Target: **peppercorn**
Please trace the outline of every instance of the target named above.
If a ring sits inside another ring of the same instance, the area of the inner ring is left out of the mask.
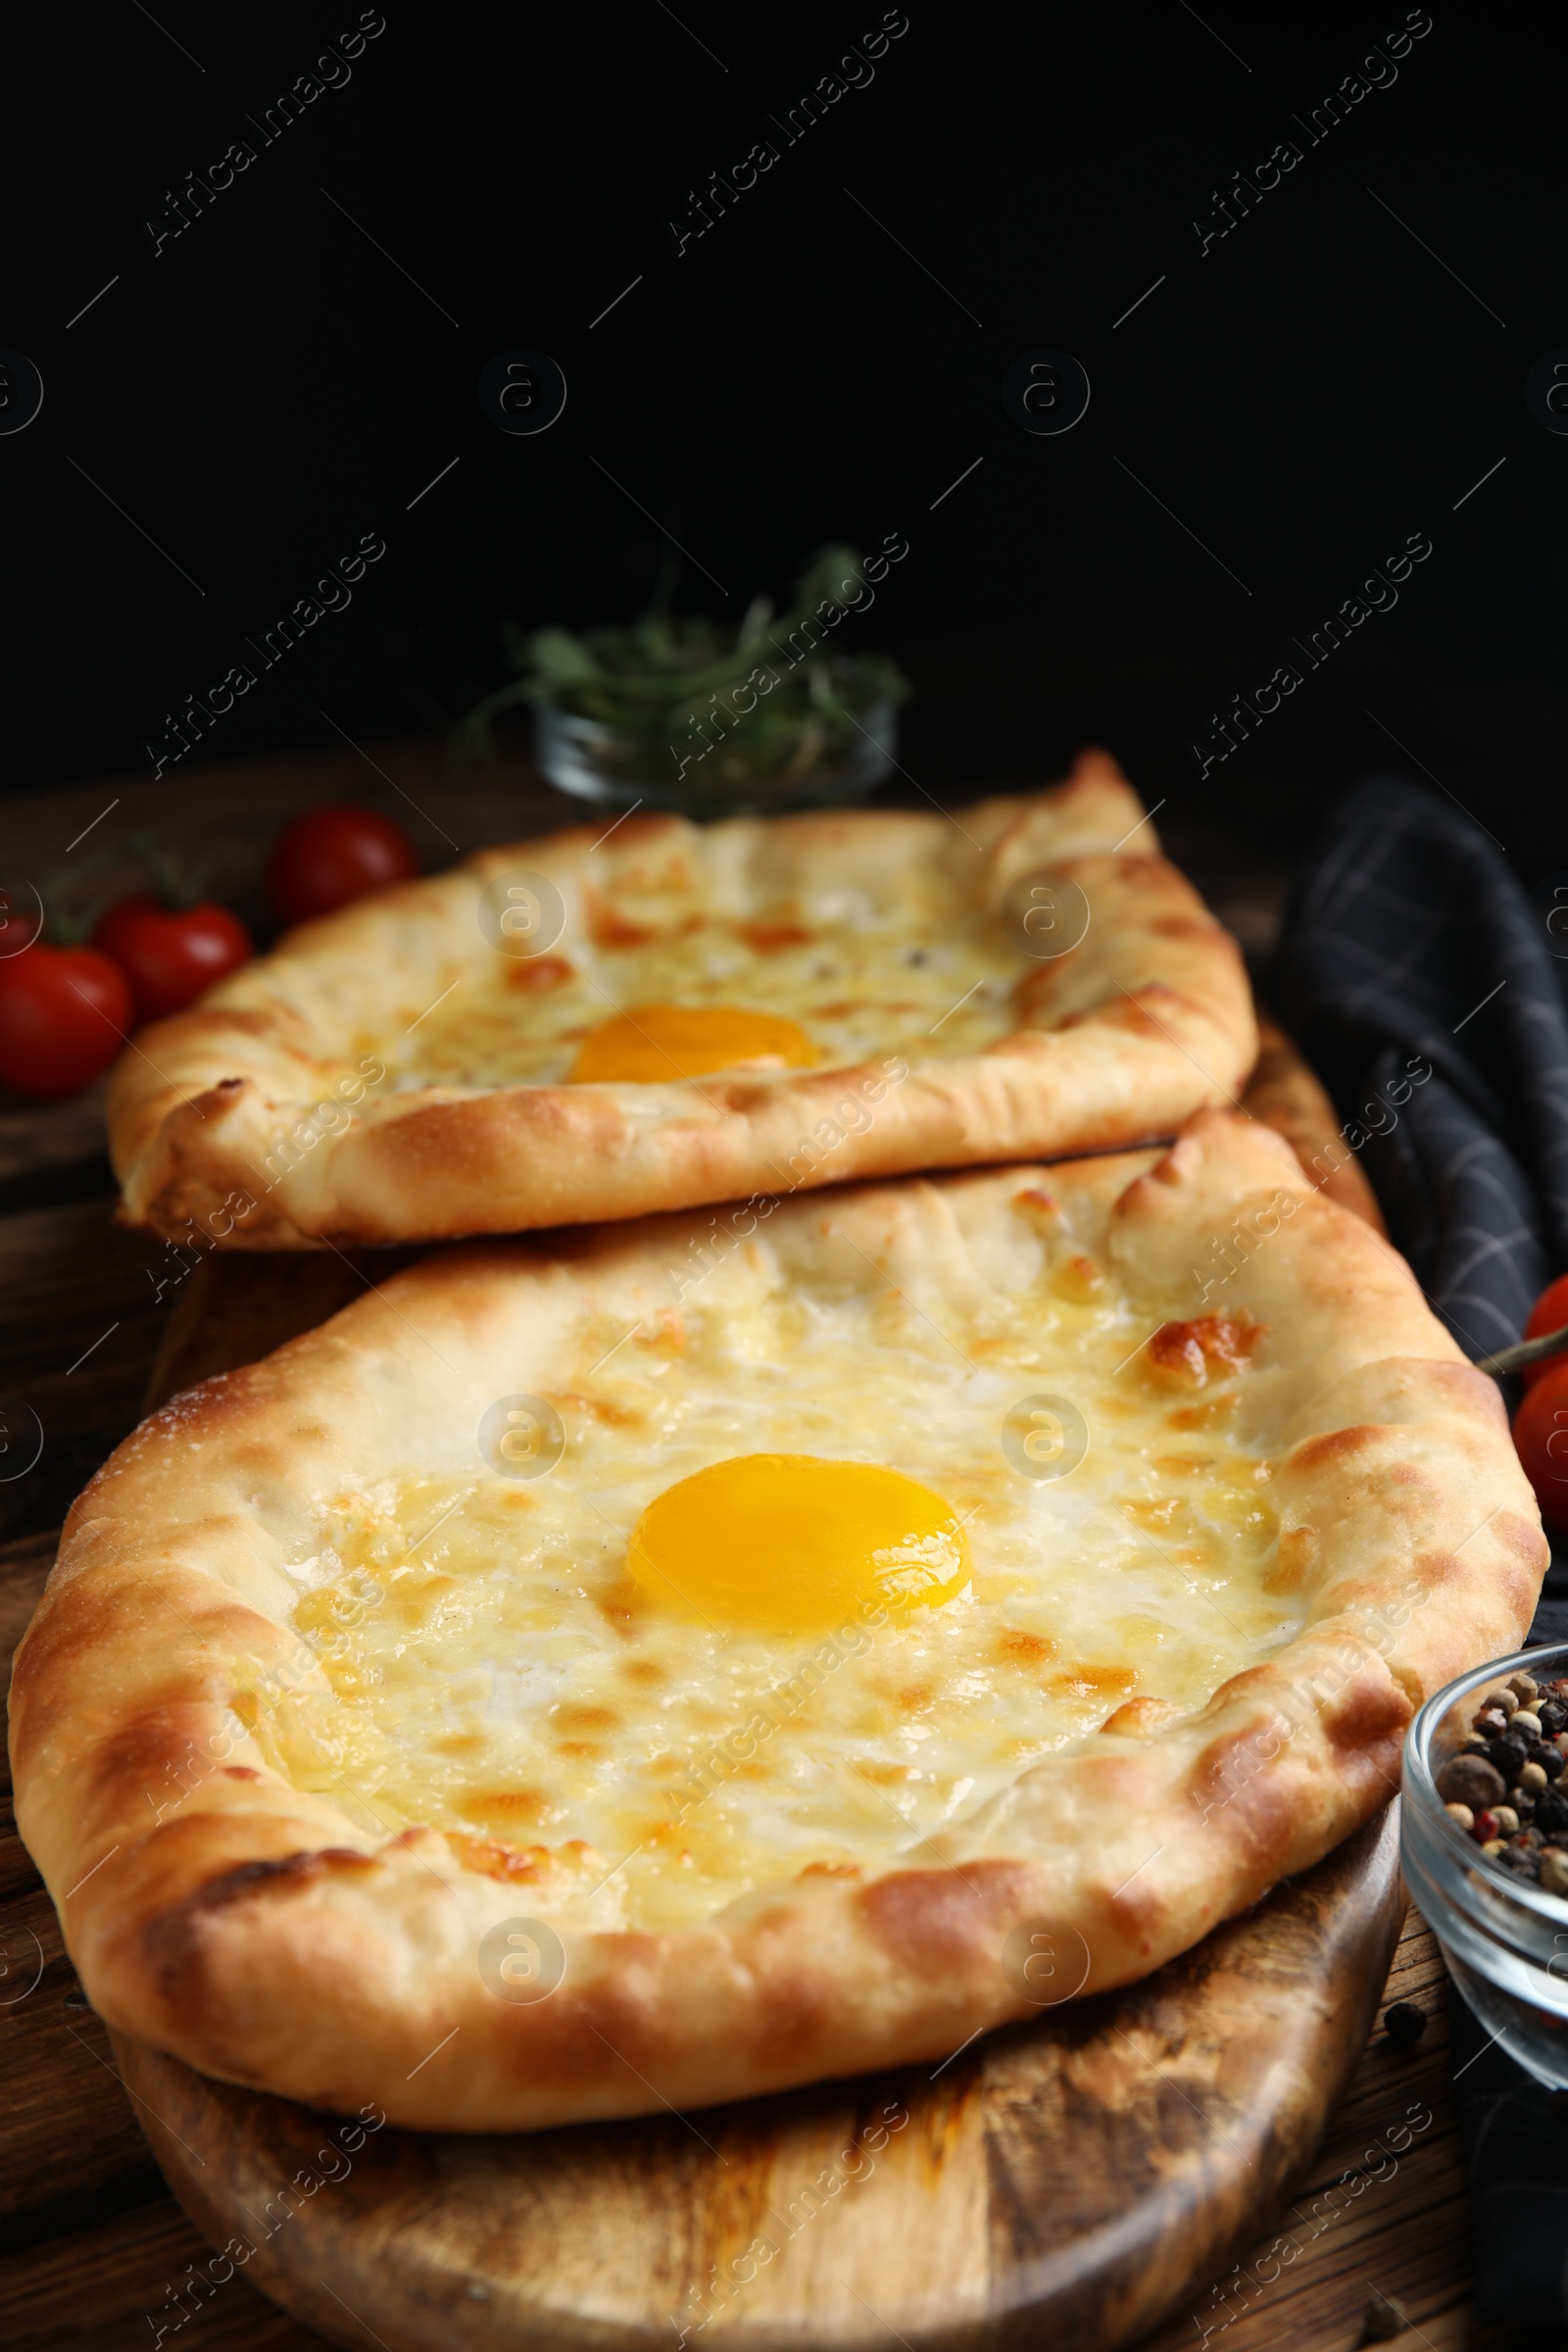
[[[1536,1710],[1541,1720],[1544,1735],[1554,1737],[1568,1727],[1568,1708],[1559,1698],[1545,1698],[1538,1703]]]
[[[1502,1800],[1507,1786],[1489,1757],[1461,1755],[1450,1758],[1438,1776],[1437,1788],[1445,1801],[1465,1804],[1476,1810]],[[1565,1805],[1565,1820],[1568,1820],[1568,1805]]]
[[[1533,1882],[1537,1879],[1539,1872],[1538,1857],[1529,1847],[1516,1841],[1508,1844],[1499,1858],[1504,1868],[1514,1875]]]
[[[1540,1716],[1533,1708],[1521,1707],[1511,1720],[1510,1731],[1514,1736],[1522,1732],[1541,1738],[1544,1729]]]
[[[1564,1769],[1564,1757],[1554,1745],[1544,1744],[1533,1752],[1531,1761],[1540,1766],[1549,1781],[1555,1781]]]
[[[1471,1835],[1481,1843],[1499,1839],[1499,1826],[1496,1809],[1484,1808],[1476,1813]]]
[[[1497,1859],[1506,1853],[1508,1849],[1503,1839],[1498,1837],[1491,1838],[1484,1842],[1481,1849],[1484,1855],[1491,1859]]]
[[[1459,1830],[1468,1833],[1474,1826],[1475,1814],[1469,1806],[1459,1802],[1448,1802],[1445,1808],[1448,1816]]]
[[[1553,1784],[1537,1799],[1535,1817],[1537,1825],[1544,1832],[1550,1834],[1568,1831],[1568,1798],[1557,1786]]]
[[[1559,1897],[1568,1896],[1568,1853],[1558,1846],[1544,1846],[1540,1855],[1540,1881],[1543,1890]]]
[[[1535,1796],[1547,1787],[1547,1774],[1541,1763],[1533,1759],[1525,1764],[1520,1775],[1520,1788]]]
[[[1506,1730],[1508,1717],[1500,1707],[1492,1706],[1481,1709],[1474,1718],[1474,1728],[1477,1735],[1490,1739],[1499,1736]]]
[[[1496,1827],[1494,1835],[1510,1838],[1518,1834],[1521,1823],[1517,1809],[1510,1803],[1493,1809]]]
[[[1516,1739],[1510,1734],[1491,1740],[1488,1750],[1489,1759],[1501,1776],[1506,1786],[1512,1786],[1528,1757],[1528,1750],[1523,1739]]]
[[[1521,1671],[1509,1678],[1508,1688],[1516,1694],[1523,1706],[1532,1705],[1539,1693],[1540,1686],[1528,1673]]]
[[[1384,2016],[1384,2027],[1389,2039],[1399,2048],[1412,2047],[1420,2038],[1425,2030],[1427,2022],[1426,2013],[1417,2005],[1408,2001],[1400,2001],[1392,2005]]]
[[[1396,2298],[1375,2294],[1367,2309],[1363,2325],[1363,2341],[1388,2341],[1401,2333],[1408,2324],[1404,2306]]]

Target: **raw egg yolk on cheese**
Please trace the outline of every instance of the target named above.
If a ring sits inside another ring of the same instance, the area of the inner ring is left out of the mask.
[[[583,1042],[570,1074],[575,1082],[613,1081],[671,1083],[766,1057],[790,1067],[810,1067],[820,1058],[817,1050],[797,1022],[779,1015],[727,1005],[700,1006],[653,1004],[633,1007],[596,1027]]]
[[[724,1626],[799,1635],[837,1627],[871,1607],[900,1613],[952,1599],[970,1579],[970,1563],[961,1526],[950,1505],[925,1486],[884,1466],[792,1454],[760,1453],[726,1459],[675,1483],[645,1508],[630,1538],[627,1571],[643,1590],[683,1616]]]

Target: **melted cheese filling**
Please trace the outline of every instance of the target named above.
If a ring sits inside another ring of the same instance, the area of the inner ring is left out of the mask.
[[[1186,1341],[1133,1354],[1152,1319],[1084,1258],[1043,1252],[1038,1282],[937,1327],[891,1287],[843,1295],[761,1282],[746,1311],[715,1311],[694,1291],[682,1310],[613,1349],[597,1322],[583,1331],[577,1369],[551,1397],[568,1441],[556,1467],[531,1481],[494,1475],[477,1453],[460,1476],[394,1476],[322,1504],[312,1556],[294,1561],[298,1623],[332,1689],[257,1728],[295,1783],[330,1793],[372,1834],[423,1823],[449,1834],[469,1864],[517,1882],[519,1906],[654,1929],[701,1922],[746,1891],[816,1865],[877,1867],[975,1809],[1036,1760],[1088,1734],[1134,1693],[1198,1707],[1224,1679],[1295,1636],[1300,1611],[1267,1581],[1276,1553],[1267,1458],[1226,1435],[1246,1358]],[[829,1610],[788,1602],[789,1563],[756,1548],[769,1494],[714,1468],[771,1454],[864,1465],[918,1485],[947,1571],[908,1608],[849,1578]],[[1024,1476],[1015,1462],[1052,1458],[1051,1445],[1003,1440],[1007,1415],[1031,1398],[1061,1393],[1084,1414],[1090,1449],[1071,1476]],[[640,1524],[686,1566],[708,1546],[693,1608],[676,1604],[631,1554]],[[785,1599],[754,1611],[721,1603],[750,1558],[758,1579],[784,1577]]]
[[[909,875],[884,903],[860,891],[820,892],[805,913],[795,902],[746,922],[699,912],[672,922],[662,907],[659,929],[627,919],[600,919],[597,942],[520,961],[498,955],[481,977],[462,977],[448,999],[403,1036],[424,1007],[416,1004],[364,1046],[387,1058],[395,1088],[442,1084],[481,1086],[610,1078],[667,1081],[680,1074],[652,1054],[615,1064],[598,1059],[605,1029],[628,1017],[647,1034],[646,1009],[694,1011],[718,1038],[727,1024],[734,1033],[723,1059],[701,1058],[691,1075],[780,1054],[786,1066],[844,1065],[900,1052],[916,1056],[971,1055],[1016,1029],[1012,991],[1030,966],[1010,943],[1002,922],[960,906],[919,875]],[[782,1048],[746,1024],[776,1015],[801,1044]],[[670,1052],[671,1040],[655,1035],[655,1046]]]

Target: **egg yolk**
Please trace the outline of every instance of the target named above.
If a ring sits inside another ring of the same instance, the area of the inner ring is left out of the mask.
[[[699,1006],[650,1003],[614,1016],[594,1029],[583,1042],[570,1074],[573,1082],[621,1081],[667,1083],[724,1069],[765,1056],[791,1067],[809,1067],[819,1059],[818,1051],[797,1023],[783,1016],[727,1005]]]
[[[837,1628],[876,1607],[899,1613],[954,1598],[971,1576],[962,1527],[949,1504],[919,1482],[881,1466],[791,1454],[763,1453],[729,1458],[675,1483],[646,1506],[631,1536],[626,1566],[636,1584],[682,1616],[715,1625],[795,1634]]]

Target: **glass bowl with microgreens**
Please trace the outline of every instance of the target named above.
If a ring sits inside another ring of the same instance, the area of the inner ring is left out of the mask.
[[[737,627],[703,617],[675,617],[659,596],[642,620],[574,633],[559,627],[503,631],[516,678],[482,701],[459,723],[459,742],[482,754],[491,753],[493,721],[508,708],[532,705],[537,763],[556,787],[586,800],[628,808],[635,804],[713,816],[852,802],[871,791],[896,765],[898,709],[908,687],[889,657],[848,650],[838,632],[874,600],[874,584],[907,548],[863,559],[847,547],[828,548],[805,568],[789,607],[777,613],[769,598],[756,597]]]

